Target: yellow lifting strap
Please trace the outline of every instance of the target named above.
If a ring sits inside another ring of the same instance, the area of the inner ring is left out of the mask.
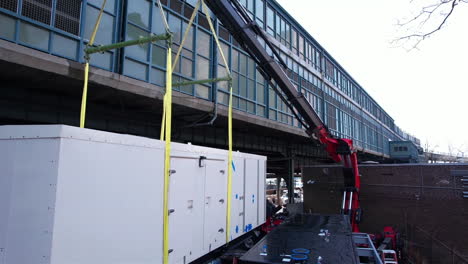
[[[172,71],[174,71],[179,59],[181,51],[182,51],[183,47],[183,46],[190,31],[190,29],[192,25],[197,13],[200,6],[200,1],[196,1],[198,2],[196,3],[190,19],[185,31],[181,42],[179,47],[175,58],[174,59],[173,65],[172,67]]]
[[[229,97],[228,116],[228,172],[227,187],[226,220],[226,243],[230,242],[231,214],[232,190],[232,168],[233,164],[232,155],[232,81],[229,81],[229,89],[230,93]],[[208,22],[219,51],[226,67],[226,70],[230,78],[231,76],[230,70],[225,56],[222,49],[218,38],[216,32],[212,23],[210,14],[208,8],[203,0],[201,0],[203,6],[203,10],[207,17]]]
[[[172,107],[172,71],[170,70],[172,65],[172,57],[171,59],[172,51],[170,44],[167,51],[166,74],[166,92],[164,97],[165,103],[165,118],[164,116],[165,124],[165,154],[164,177],[164,195],[163,204],[164,202],[163,211],[163,225],[164,229],[163,234],[163,263],[166,264],[168,263],[169,246],[169,220],[168,199],[170,176],[170,168],[171,136]]]
[[[80,128],[84,128],[85,124],[86,111],[87,95],[88,87],[89,65],[89,58],[86,58],[86,60],[84,72],[84,84],[83,88],[82,99],[80,115]],[[94,43],[97,32],[99,27],[106,3],[107,0],[104,0],[101,7],[100,11],[91,35],[89,41],[88,46],[92,46]]]
[[[163,101],[163,113],[161,127],[160,138],[163,142],[164,138],[165,125],[166,117],[166,98],[167,92],[164,96]],[[167,19],[165,14],[161,3],[160,0],[158,0],[158,5],[161,16],[164,23],[165,29],[167,33],[170,33],[170,29],[168,24]],[[168,45],[170,49],[171,44],[171,40],[168,44]],[[172,73],[171,71],[171,75],[172,77]],[[172,85],[172,80],[171,83]]]
[[[190,19],[179,47],[174,59],[174,62],[172,63],[171,72],[174,72],[176,66],[182,50],[184,44],[194,20],[198,11],[200,4],[198,0],[193,11]],[[164,141],[164,135],[165,125],[166,113],[165,115],[166,105],[165,107],[166,101],[166,97],[164,97],[163,105],[163,115],[161,127],[160,139]],[[163,19],[165,21],[166,19],[161,5],[159,4]],[[165,22],[166,27],[166,31],[170,32],[169,31],[169,28],[167,22]]]
[[[194,10],[188,23],[181,42],[173,62],[171,56],[172,52],[170,42],[169,45],[167,54],[166,77],[166,92],[164,96],[162,121],[160,138],[165,141],[166,145],[165,156],[164,187],[164,206],[163,255],[163,263],[168,264],[169,244],[169,224],[168,199],[170,176],[170,151],[171,131],[172,109],[172,74],[178,62],[182,49],[190,31],[191,27],[200,7],[200,2],[203,6],[203,9],[208,18],[209,25],[226,68],[229,78],[231,77],[228,64],[211,21],[211,18],[207,7],[203,0],[199,0],[196,4]],[[230,92],[228,114],[228,137],[229,141],[228,164],[227,203],[226,230],[226,243],[229,242],[230,230],[230,224],[232,192],[232,105],[232,81],[229,81]],[[162,7],[158,1],[162,14],[163,12]],[[166,30],[169,32],[166,21]],[[162,18],[165,20],[164,13]]]
[[[228,116],[228,170],[227,189],[226,228],[226,244],[230,239],[230,220],[231,216],[232,186],[232,84],[229,80],[230,95],[229,99]],[[193,12],[186,28],[181,42],[177,52],[175,56],[174,61],[172,67],[172,71],[174,71],[179,59],[181,52],[199,8],[202,3],[203,11],[206,15],[212,33],[225,66],[229,77],[231,77],[230,71],[226,57],[223,52],[217,35],[211,20],[211,17],[208,8],[203,0],[198,0],[194,8]],[[165,123],[164,118],[168,119],[168,115],[163,116],[162,130],[163,132]],[[163,133],[161,131],[161,138],[163,137]]]
[[[166,75],[166,89],[163,101],[163,112],[161,128],[160,139],[165,141],[164,173],[163,200],[163,264],[168,264],[169,250],[169,205],[168,207],[169,199],[170,172],[171,140],[171,132],[172,110],[172,47],[171,49],[172,41],[171,37],[167,42]],[[157,1],[164,25],[167,33],[170,33],[169,26],[160,0]]]

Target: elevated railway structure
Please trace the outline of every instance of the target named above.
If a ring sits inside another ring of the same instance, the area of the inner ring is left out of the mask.
[[[464,155],[455,155],[448,153],[427,152],[424,152],[424,156],[427,162],[430,163],[468,163],[468,157],[464,157]]]
[[[21,1],[13,0],[0,3],[0,19],[2,26],[0,37],[1,123],[62,123],[77,126],[82,77],[83,50],[86,46],[100,6],[99,1],[52,1],[40,5],[33,1]],[[357,148],[365,159],[381,159],[389,156],[388,140],[411,140],[419,144],[417,139],[405,133],[395,125],[393,120],[378,104],[300,24],[275,1],[249,0],[240,2],[263,28],[289,69],[288,74],[335,136],[353,139]],[[91,55],[91,64],[88,124],[91,128],[155,137],[159,129],[164,78],[164,46],[157,43],[149,44]],[[321,148],[304,147],[306,136],[300,124],[272,87],[263,79],[254,62],[240,47],[219,21],[214,21],[223,49],[228,55],[228,63],[233,72],[235,134],[234,148],[262,153],[276,158],[295,157],[298,164],[307,164],[326,157]],[[179,87],[175,93],[175,126],[179,133],[174,140],[216,146],[225,144],[223,120],[226,116],[227,91],[223,84],[208,84]],[[164,29],[159,19],[157,1],[140,0],[136,1],[108,0],[96,42],[96,46],[144,37],[151,33],[161,33]],[[223,75],[224,66],[216,49],[204,15],[200,12],[196,19],[175,74],[176,81],[219,77]],[[179,43],[192,10],[193,1],[163,0],[163,6],[174,34],[174,47]]]

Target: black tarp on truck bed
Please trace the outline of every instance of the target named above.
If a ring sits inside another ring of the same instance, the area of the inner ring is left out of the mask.
[[[347,216],[341,215],[329,215],[299,214],[291,218],[267,235],[240,259],[241,263],[246,264],[256,264],[265,263],[272,264],[295,263],[307,264],[311,263],[315,264],[318,263],[325,264],[330,263],[352,264],[359,263],[352,238],[352,234],[350,224]],[[307,258],[305,260],[297,261],[295,259]],[[321,258],[320,262],[317,261]]]

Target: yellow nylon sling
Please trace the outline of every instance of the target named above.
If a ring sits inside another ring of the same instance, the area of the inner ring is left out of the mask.
[[[228,169],[227,196],[227,200],[226,207],[227,205],[226,222],[226,243],[229,243],[230,229],[231,208],[232,196],[232,130],[232,84],[229,80],[229,88],[230,94],[229,98],[228,115]],[[217,35],[213,25],[211,19],[208,8],[203,0],[197,2],[194,9],[177,52],[172,67],[172,71],[174,71],[181,53],[182,49],[194,20],[198,11],[201,2],[203,10],[207,17],[208,22],[212,33],[226,68],[229,77],[231,77],[230,70],[226,58],[222,49]],[[163,120],[161,132],[161,139],[163,136],[164,125],[167,125],[167,122],[163,122],[169,117],[165,114],[163,114]],[[167,109],[167,106],[163,108]]]
[[[228,177],[227,190],[226,227],[226,243],[228,243],[230,239],[230,230],[231,224],[230,222],[231,218],[232,186],[232,81],[229,81],[229,93],[228,120]],[[214,38],[223,60],[227,71],[230,78],[231,75],[230,70],[226,59],[223,52],[217,36],[213,25],[211,19],[208,8],[203,0],[201,0],[205,14],[206,14],[207,18],[210,28],[213,33]]]
[[[166,75],[165,114],[165,155],[164,178],[164,201],[163,216],[164,214],[163,223],[164,228],[163,235],[163,263],[166,264],[168,263],[169,246],[169,217],[168,202],[168,198],[170,175],[170,163],[171,141],[171,132],[172,110],[172,71],[170,70],[172,67],[172,50],[169,44],[167,54],[166,71]]]
[[[86,112],[87,94],[88,88],[89,66],[89,58],[86,58],[86,60],[84,72],[84,83],[82,97],[80,116],[80,128],[84,128],[85,124]],[[91,35],[90,38],[88,45],[91,46],[94,44],[95,39],[101,20],[102,16],[106,3],[107,0],[104,0],[101,7],[100,11]]]
[[[170,175],[171,135],[172,109],[172,47],[171,49],[172,41],[171,37],[167,42],[168,50],[167,48],[166,65],[166,89],[163,101],[163,112],[161,128],[160,139],[165,141],[164,173],[163,202],[163,263],[168,264],[169,250],[169,212],[168,208]],[[170,33],[169,26],[160,0],[158,0],[158,5],[166,31],[166,32]]]

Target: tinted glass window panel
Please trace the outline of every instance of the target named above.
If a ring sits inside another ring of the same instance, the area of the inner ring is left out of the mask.
[[[106,2],[105,11],[107,11],[111,13],[114,13],[115,7],[115,1],[117,0],[107,0]],[[102,6],[103,0],[88,0],[87,2],[92,4],[99,8]]]
[[[235,71],[239,71],[239,59],[238,55],[239,57],[239,52],[237,50],[233,49],[232,50],[232,69]]]
[[[274,27],[275,23],[274,18],[275,13],[274,13],[273,9],[268,6],[267,7],[266,13],[267,23],[267,31],[270,35],[274,36]]]
[[[206,57],[210,57],[209,54],[210,56],[211,37],[210,35],[200,30],[199,29],[197,36],[197,53]]]
[[[254,0],[248,0],[247,3],[247,9],[252,12],[254,11]]]
[[[135,24],[145,28],[149,28],[149,15],[151,4],[148,0],[132,0],[130,4],[128,6],[128,20]]]
[[[161,12],[159,8],[156,3],[153,9],[152,18],[152,32],[156,34],[162,34],[166,32],[164,23],[163,18],[161,14]],[[165,15],[167,19],[167,12],[165,12]]]
[[[252,79],[255,77],[256,66],[255,65],[253,60],[249,58],[248,61],[248,77]]]
[[[181,72],[184,76],[191,77],[193,77],[192,71],[193,67],[193,62],[190,60],[185,58],[181,58],[181,68],[182,66]]]
[[[170,30],[173,32],[173,41],[179,43],[180,43],[181,39],[181,20],[178,18],[170,14],[168,18],[169,21],[168,22]]]
[[[195,95],[202,98],[209,99],[210,95],[209,97],[210,89],[208,87],[201,85],[196,85],[195,88]]]
[[[165,68],[166,66],[166,53],[167,53],[166,49],[160,47],[155,45],[153,45],[152,56],[152,61],[153,65],[156,65]]]
[[[292,47],[296,49],[297,49],[297,34],[296,30],[292,30],[292,35],[291,39]]]
[[[188,49],[189,50],[193,50],[193,36],[194,32],[193,28],[195,28],[192,26],[189,31],[185,40],[184,44],[184,48]],[[185,34],[186,29],[188,25],[187,23],[183,22],[182,34]]]
[[[129,59],[126,59],[125,61],[124,70],[124,74],[136,78],[143,80],[146,80],[147,68],[147,66],[145,65]]]
[[[100,67],[106,69],[111,69],[112,67],[112,53],[108,52],[104,52],[106,53],[95,53],[91,55],[91,61],[90,59],[91,65]]]
[[[10,17],[0,14],[0,37],[2,37],[8,39],[13,40],[14,37],[16,20]]]
[[[239,64],[240,63],[239,69],[240,73],[244,74],[245,76],[247,73],[247,59],[246,55],[242,54],[239,54],[240,56]]]
[[[256,2],[256,6],[255,11],[257,18],[258,18],[263,21],[264,19],[264,1],[262,0],[255,0]]]
[[[53,40],[53,50],[52,48],[53,53],[62,56],[74,59],[76,59],[76,55],[78,47],[78,41],[74,40],[55,34]]]
[[[258,103],[265,104],[265,98],[264,93],[265,95],[264,86],[257,83],[257,87],[256,89],[257,93],[257,97],[256,100]]]
[[[255,104],[251,102],[247,102],[247,111],[251,113],[255,113]]]
[[[249,80],[248,83],[248,98],[252,100],[256,99],[255,98],[255,82],[253,80]]]
[[[218,95],[217,99],[218,103],[225,104],[223,105],[228,105],[229,101],[229,95],[223,92],[218,91]]]
[[[186,86],[180,86],[179,89],[181,92],[187,93],[193,95],[193,85],[184,85]],[[181,79],[181,81],[189,81],[186,79]]]
[[[107,14],[103,13],[100,25],[99,26],[98,31],[96,35],[95,42],[94,44],[108,44],[112,43],[113,37],[113,32],[114,18]],[[99,9],[97,9],[88,5],[86,9],[85,34],[84,35],[86,40],[90,41],[89,40],[95,25],[95,23],[99,13]]]
[[[287,22],[286,24],[285,33],[286,42],[289,44],[291,42],[290,37],[290,26]]]
[[[153,68],[151,71],[151,82],[156,84],[160,86],[164,86],[165,84],[165,72],[160,70],[156,69]]]
[[[246,78],[244,76],[240,75],[239,78],[239,88],[240,92],[239,94],[243,97],[247,97],[247,87]]]
[[[233,72],[232,77],[233,94],[239,94],[239,75],[238,73],[234,73]]]
[[[21,22],[20,24],[20,28],[19,37],[20,41],[36,48],[46,50],[48,49],[49,41],[49,31],[39,28],[28,23]]]
[[[265,107],[263,106],[257,105],[257,110],[256,108],[257,115],[261,116],[265,116]]]
[[[221,49],[224,55],[227,62],[229,63],[229,46],[221,42],[220,41]],[[218,59],[218,63],[224,66],[225,65],[223,60],[221,56],[221,54],[219,54]],[[226,75],[221,75],[224,76]]]
[[[130,56],[134,58],[146,61],[147,60],[149,44],[144,44],[140,45],[136,45],[125,48],[126,50],[126,55]],[[127,27],[127,40],[133,40],[148,36],[148,33],[134,26],[129,24]]]
[[[272,110],[269,110],[269,119],[276,120],[276,111]]]
[[[170,8],[178,13],[180,13],[182,9],[182,2],[179,0],[171,0],[170,3]]]
[[[222,26],[220,24],[219,28],[219,32],[218,33],[220,38],[225,40],[228,41],[230,40],[230,34],[228,30]]]
[[[280,40],[281,26],[281,18],[278,16],[277,15],[275,19],[276,21],[276,29],[275,27],[276,37],[279,41]]]
[[[201,80],[202,79],[208,79],[209,77],[209,61],[199,56],[197,59],[197,69],[196,67],[197,73],[197,79]]]
[[[276,108],[276,94],[274,90],[273,89],[269,89],[269,106],[272,108]]]
[[[248,110],[245,108],[247,108],[247,104],[246,100],[242,99],[239,99],[239,109],[243,110],[244,111]]]

